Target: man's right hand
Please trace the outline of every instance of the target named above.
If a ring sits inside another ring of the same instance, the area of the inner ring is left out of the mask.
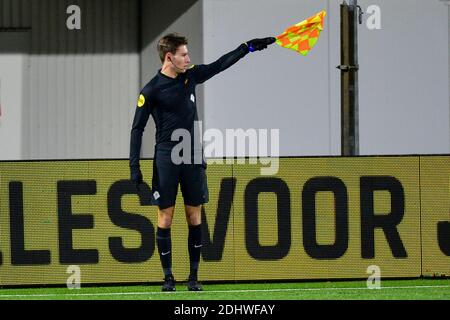
[[[131,179],[133,182],[137,190],[139,191],[139,188],[142,183],[143,185],[143,177],[140,168],[134,168],[136,169],[131,168]]]

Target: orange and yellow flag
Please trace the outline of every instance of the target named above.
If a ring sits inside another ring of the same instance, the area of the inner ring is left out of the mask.
[[[314,47],[318,40],[319,36],[321,32],[324,28],[324,19],[326,15],[326,11],[321,11],[315,15],[286,29],[284,32],[276,37],[276,43],[282,47],[294,50],[299,53],[305,56],[309,53],[310,50]]]

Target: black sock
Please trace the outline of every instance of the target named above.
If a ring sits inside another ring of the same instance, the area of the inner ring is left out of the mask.
[[[201,224],[196,226],[189,226],[188,245],[189,254],[190,262],[190,278],[197,279],[197,275],[199,266],[201,252],[202,242]]]
[[[172,269],[171,237],[170,228],[164,229],[158,227],[156,235],[157,245],[161,263],[165,277],[166,276],[172,275]]]

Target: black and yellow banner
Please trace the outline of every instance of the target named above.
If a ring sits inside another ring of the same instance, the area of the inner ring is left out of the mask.
[[[379,266],[382,277],[417,277],[421,275],[450,275],[450,156],[400,156],[396,157],[366,157],[280,158],[278,175],[262,177],[260,164],[208,164],[208,178],[210,201],[203,210],[203,245],[200,280],[248,280],[368,278],[368,266]],[[149,205],[152,160],[144,160],[140,163],[147,186],[138,192],[129,180],[128,160],[81,160],[67,161],[0,162],[0,285],[66,284],[72,265],[79,266],[82,283],[127,283],[161,281],[162,272],[155,242],[156,222],[156,207]],[[179,192],[172,230],[174,276],[180,280],[186,279],[189,271],[187,240],[188,229],[186,224],[182,198]]]
[[[420,157],[421,215],[422,270],[423,275],[430,276],[450,275],[450,156],[435,157]]]

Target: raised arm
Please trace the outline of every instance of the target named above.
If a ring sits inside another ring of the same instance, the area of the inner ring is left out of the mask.
[[[194,79],[198,83],[202,83],[206,81],[215,75],[227,69],[233,65],[242,58],[250,52],[259,51],[267,48],[267,46],[275,42],[277,40],[272,37],[267,37],[269,38],[254,39],[242,44],[234,50],[226,54],[221,57],[216,61],[210,64],[205,65],[205,64],[194,66],[190,71]]]

